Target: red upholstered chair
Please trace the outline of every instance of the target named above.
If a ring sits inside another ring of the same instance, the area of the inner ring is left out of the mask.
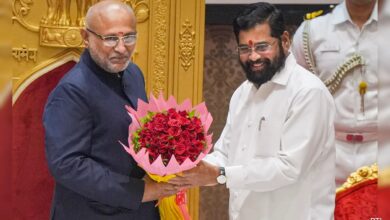
[[[336,220],[366,220],[375,219],[378,215],[377,201],[378,193],[377,185],[378,179],[378,168],[376,164],[375,165],[362,167],[355,172],[350,175],[347,180],[342,186],[337,189],[336,194],[336,203],[334,216]]]
[[[12,153],[12,198],[13,202],[12,219],[19,220],[29,219],[30,220],[36,220],[49,219],[50,206],[53,192],[54,181],[48,170],[45,157],[44,138],[44,132],[42,122],[42,116],[45,104],[49,94],[66,72],[75,65],[78,54],[72,53],[61,57],[37,70],[27,74],[23,79],[18,81],[16,88],[14,88],[12,113],[13,134]]]

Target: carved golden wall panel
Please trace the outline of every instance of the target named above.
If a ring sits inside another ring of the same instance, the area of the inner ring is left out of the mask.
[[[202,102],[204,29],[205,0],[122,0],[134,9],[137,19],[137,30],[139,34],[135,51],[132,58],[133,62],[139,65],[145,75],[147,91],[152,92],[156,95],[162,91],[166,96],[173,95],[180,101],[189,98],[194,104]],[[84,26],[86,12],[89,6],[100,0],[11,0],[11,20],[2,29],[12,36],[12,40],[8,54],[8,61],[0,60],[0,65],[6,65],[12,67],[14,102],[26,85],[57,64],[69,59],[77,60],[83,49],[82,40],[78,30]],[[199,189],[189,191],[190,212],[194,220],[198,219]]]
[[[19,63],[21,60],[37,62],[37,49],[35,48],[29,48],[25,45],[20,46],[22,47],[16,47],[12,48],[12,55]]]
[[[202,101],[203,79],[204,46],[204,41],[205,5],[204,1],[177,1],[175,18],[178,30],[175,31],[175,53],[174,72],[176,73],[173,78],[173,87],[172,93],[182,99],[190,96],[195,104]]]
[[[171,1],[167,0],[151,0],[151,23],[149,33],[149,39],[150,45],[149,52],[150,56],[148,65],[149,69],[148,74],[148,87],[155,95],[161,91],[166,93],[168,89],[168,80],[170,51],[169,49],[170,29],[171,28],[170,21]]]
[[[83,46],[82,40],[78,30],[85,25],[85,15],[89,7],[100,0],[79,0],[75,1],[67,0],[63,1],[55,0],[46,0],[46,10],[41,14],[39,23],[34,23],[29,21],[30,13],[34,4],[33,0],[14,0],[12,5],[13,13],[12,21],[18,23],[28,30],[34,32],[39,32],[39,41],[41,46],[54,47],[63,47],[65,48],[74,47],[78,48]],[[139,24],[140,23],[147,21],[149,17],[149,6],[146,0],[124,0],[124,2],[131,6],[134,10]]]
[[[17,45],[11,46],[11,39],[13,36],[10,31],[5,31],[10,22],[9,19],[12,14],[11,10],[4,10],[10,8],[10,4],[6,1],[1,1],[0,4],[0,37],[0,63],[1,67],[0,76],[0,108],[6,106],[7,102],[8,102],[7,98],[9,97],[11,89],[11,68],[9,64],[14,61],[12,55],[9,51],[12,50],[11,47],[19,47],[22,45]],[[8,158],[2,155],[0,155],[1,159]],[[1,177],[5,177],[4,173],[0,175],[0,181]],[[4,148],[9,146],[3,146],[3,151],[8,149]],[[0,172],[6,171],[0,168]],[[0,123],[4,123],[2,120]],[[0,209],[0,211],[6,209]],[[1,136],[7,138],[9,137]]]
[[[195,57],[195,41],[196,37],[192,27],[193,26],[188,19],[182,25],[182,30],[180,31],[179,40],[179,57],[181,66],[183,67],[186,72],[192,64],[193,66],[193,62]]]

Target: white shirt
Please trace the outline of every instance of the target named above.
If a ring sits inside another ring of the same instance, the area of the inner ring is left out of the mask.
[[[368,21],[363,26],[361,30],[352,21],[347,10],[345,2],[344,2],[335,7],[332,13],[310,20],[310,25],[309,34],[311,50],[316,64],[316,71],[319,77],[324,81],[331,77],[339,66],[354,54],[360,54],[363,58],[366,65],[362,68],[356,68],[350,71],[343,80],[334,96],[336,107],[335,127],[336,131],[336,145],[337,169],[336,180],[339,185],[345,181],[349,174],[355,171],[361,166],[370,165],[376,162],[378,146],[377,136],[378,118],[378,63],[377,26],[378,16],[377,3]],[[298,29],[294,36],[292,51],[296,57],[298,63],[306,68],[308,68],[304,58],[302,34],[304,27],[304,22]],[[364,96],[364,112],[361,111],[361,96],[358,89],[360,81],[365,81],[368,85],[366,94]],[[364,136],[363,142],[355,142],[347,141],[347,134],[359,134]]]
[[[215,145],[213,153],[207,156],[206,161],[225,167],[227,180],[226,186],[230,189],[229,214],[231,220],[268,220],[275,219],[279,220],[288,219],[310,220],[317,219],[324,220],[333,218],[335,189],[334,180],[335,165],[334,144],[334,106],[332,98],[328,91],[319,79],[297,64],[292,54],[287,57],[285,67],[268,82],[264,84],[258,89],[249,81],[245,81],[234,93],[231,99],[227,121],[221,136]]]

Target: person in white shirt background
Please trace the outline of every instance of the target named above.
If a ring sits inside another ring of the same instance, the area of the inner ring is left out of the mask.
[[[335,127],[336,137],[336,185],[341,185],[351,173],[363,166],[373,165],[377,161],[378,147],[378,114],[380,110],[378,98],[379,94],[378,65],[378,46],[377,42],[378,22],[378,5],[376,0],[346,0],[334,8],[331,13],[303,22],[295,33],[293,40],[292,51],[296,58],[298,63],[319,76],[331,92],[335,101],[336,109]]]
[[[233,220],[272,219],[298,219],[302,220],[317,219],[333,219],[335,192],[335,175],[334,119],[335,109],[332,96],[322,82],[317,77],[297,64],[293,54],[289,53],[290,37],[286,29],[281,11],[269,3],[255,3],[247,6],[234,21],[233,26],[238,45],[239,59],[248,79],[240,85],[231,98],[227,121],[221,136],[215,145],[213,153],[209,154],[197,167],[171,180],[170,182],[185,187],[224,184],[230,190],[229,211],[229,218]]]

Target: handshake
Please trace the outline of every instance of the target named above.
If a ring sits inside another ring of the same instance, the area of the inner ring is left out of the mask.
[[[161,182],[159,183],[153,180],[147,175],[146,175],[144,179],[145,183],[145,188],[143,197],[142,202],[157,200],[161,198],[173,195],[182,190],[187,189],[194,187],[201,186],[211,186],[218,185],[217,178],[220,174],[220,170],[218,166],[213,165],[204,161],[200,161],[197,166],[189,170],[183,172],[175,177],[171,179],[166,183]]]

